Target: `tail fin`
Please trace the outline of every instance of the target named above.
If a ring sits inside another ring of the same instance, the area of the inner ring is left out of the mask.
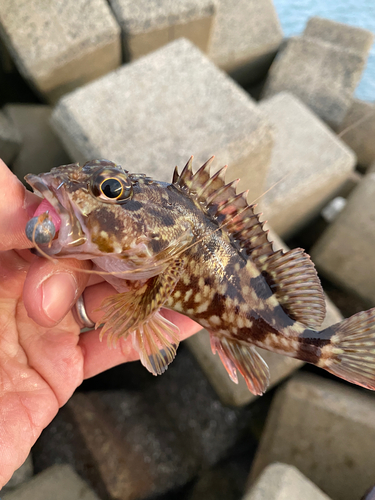
[[[325,332],[332,332],[330,339],[330,343],[323,349],[321,361],[319,365],[331,373],[350,382],[368,389],[375,390],[375,308],[358,313],[349,318],[326,329]]]

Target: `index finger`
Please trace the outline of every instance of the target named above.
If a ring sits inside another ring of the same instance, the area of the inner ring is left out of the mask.
[[[0,251],[15,249],[21,249],[30,248],[34,245],[28,239],[25,234],[25,228],[28,221],[34,214],[41,200],[39,197],[26,190],[26,189],[20,181],[9,169],[0,158]]]

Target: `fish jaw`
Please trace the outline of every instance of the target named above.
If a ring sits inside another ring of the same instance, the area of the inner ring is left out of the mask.
[[[25,179],[36,194],[48,202],[44,204],[50,213],[52,220],[59,220],[60,226],[58,230],[57,236],[43,251],[49,255],[68,255],[76,253],[76,247],[86,244],[88,240],[84,230],[84,222],[78,211],[75,210],[64,188],[64,180],[51,173],[38,175],[28,174]],[[40,215],[38,210],[37,208],[36,215]]]

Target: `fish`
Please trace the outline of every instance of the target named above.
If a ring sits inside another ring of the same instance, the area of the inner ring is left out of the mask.
[[[180,174],[175,167],[171,183],[157,181],[143,174],[131,173],[110,160],[91,160],[82,165],[75,163],[54,168],[49,172],[37,175],[29,174],[24,178],[43,200],[26,233],[36,244],[40,234],[44,234],[37,246],[48,256],[90,259],[98,271],[118,292],[104,301],[101,338],[106,336],[110,345],[120,339],[131,339],[143,365],[154,375],[163,374],[175,357],[179,342],[179,329],[159,312],[163,307],[184,314],[209,331],[212,351],[218,354],[231,379],[238,383],[238,372],[243,376],[250,391],[257,396],[263,394],[269,384],[269,368],[256,349],[258,347],[310,363],[354,384],[375,390],[375,308],[360,313],[322,330],[318,330],[326,314],[323,291],[315,268],[309,256],[300,248],[275,251],[254,204],[247,203],[247,192],[237,193],[237,181],[225,183],[226,166],[211,175],[212,157],[194,173],[191,157]],[[35,231],[48,222],[47,231]],[[57,227],[51,232],[50,223]]]

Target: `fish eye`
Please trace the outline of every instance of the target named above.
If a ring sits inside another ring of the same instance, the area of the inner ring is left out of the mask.
[[[132,196],[133,192],[132,184],[125,173],[121,172],[110,172],[103,170],[93,177],[90,183],[90,191],[94,197],[99,198],[108,203],[119,203],[127,201]]]
[[[120,181],[115,178],[110,178],[103,181],[100,186],[100,191],[108,198],[112,199],[116,199],[120,198],[123,193],[124,189]]]

